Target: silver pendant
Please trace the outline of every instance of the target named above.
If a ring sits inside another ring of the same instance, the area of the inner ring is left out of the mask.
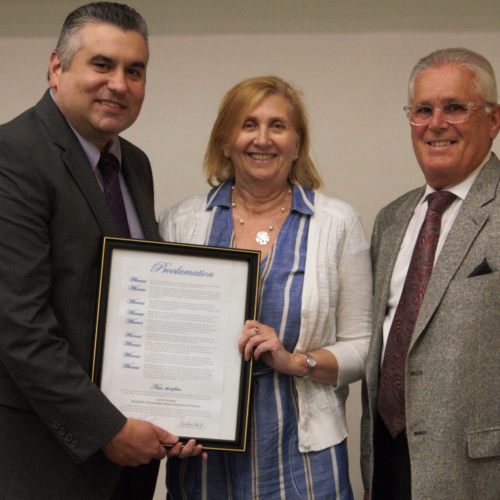
[[[260,231],[256,236],[256,242],[260,245],[265,245],[269,243],[270,239],[270,237],[268,233],[264,231]]]

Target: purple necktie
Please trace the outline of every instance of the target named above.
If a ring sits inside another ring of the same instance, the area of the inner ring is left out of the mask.
[[[419,312],[433,268],[435,254],[440,233],[442,215],[456,198],[453,193],[446,191],[437,191],[427,196],[428,208],[416,242],[402,292],[389,333],[381,371],[379,385],[378,408],[379,413],[394,439],[406,426],[405,413],[405,368],[407,355],[410,343]]]
[[[119,176],[120,165],[116,156],[109,153],[102,153],[97,166],[102,174],[103,182],[103,187],[106,201],[121,237],[126,238],[131,238],[125,206],[120,185]]]

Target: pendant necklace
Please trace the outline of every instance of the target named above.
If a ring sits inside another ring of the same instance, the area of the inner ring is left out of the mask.
[[[270,240],[270,234],[266,231],[259,231],[255,237],[256,242],[260,245],[267,245]],[[232,195],[231,206],[240,223],[246,230],[252,234],[255,234],[249,228],[245,226],[245,222],[239,215],[236,209],[236,205],[234,201],[234,186],[230,189],[232,189]],[[285,212],[292,189],[289,189],[287,195],[285,202],[285,206],[280,209],[278,216],[274,222],[270,225],[268,231],[272,231],[283,213]]]

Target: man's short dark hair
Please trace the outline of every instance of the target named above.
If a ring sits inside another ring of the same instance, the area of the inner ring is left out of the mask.
[[[79,33],[84,26],[91,23],[103,23],[118,27],[124,31],[136,31],[142,35],[148,47],[148,30],[146,22],[142,17],[135,9],[123,4],[107,2],[95,2],[79,7],[68,15],[64,23],[55,49],[58,55],[61,65],[62,71],[66,71],[69,67],[75,54],[80,49],[80,44]]]

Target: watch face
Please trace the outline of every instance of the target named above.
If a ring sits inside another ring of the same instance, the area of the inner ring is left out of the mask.
[[[308,370],[306,374],[302,376],[298,377],[304,380],[307,380],[312,374],[316,366],[316,361],[310,354],[306,354],[307,359],[306,359],[308,366]]]

